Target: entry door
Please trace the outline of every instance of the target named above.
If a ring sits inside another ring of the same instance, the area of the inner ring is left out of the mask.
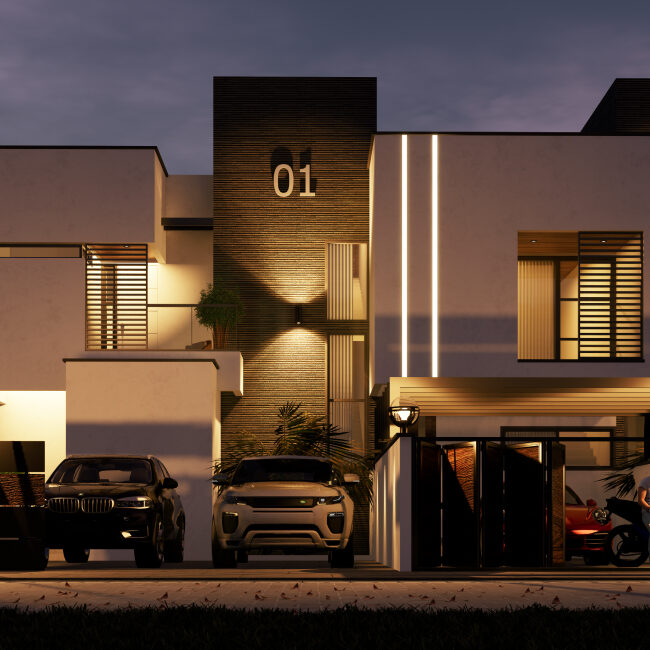
[[[482,566],[500,566],[504,564],[504,487],[503,483],[504,457],[502,445],[496,442],[480,441],[481,481],[481,524]]]
[[[413,438],[415,446],[416,458],[414,468],[413,491],[413,569],[425,569],[440,566],[441,560],[441,448],[433,442],[422,438]]]
[[[505,563],[510,566],[545,566],[546,531],[545,520],[545,482],[541,442],[529,442],[504,445],[504,541]]]
[[[444,502],[442,519],[443,529],[442,543],[444,564],[452,566],[479,566],[479,501],[477,455],[477,442],[462,442],[443,447],[442,465]]]

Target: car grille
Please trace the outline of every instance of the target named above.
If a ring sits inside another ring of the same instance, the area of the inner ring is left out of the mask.
[[[87,497],[81,500],[81,508],[84,513],[93,514],[97,514],[110,512],[114,507],[115,503],[112,498],[104,497]]]
[[[241,501],[254,508],[310,508],[316,505],[317,499],[313,497],[246,497]]]
[[[591,548],[597,548],[601,549],[605,546],[608,534],[608,532],[598,532],[585,536],[584,542],[585,546]]]
[[[79,501],[77,498],[67,497],[56,497],[48,499],[48,507],[51,511],[59,513],[74,513],[78,511],[79,507]]]

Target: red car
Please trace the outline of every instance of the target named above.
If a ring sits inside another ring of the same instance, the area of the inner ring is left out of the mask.
[[[574,556],[582,556],[587,565],[601,565],[609,564],[605,548],[608,533],[612,527],[611,521],[601,526],[594,518],[592,514],[597,505],[593,499],[588,499],[585,505],[578,495],[567,485],[565,491],[565,554],[568,561]]]

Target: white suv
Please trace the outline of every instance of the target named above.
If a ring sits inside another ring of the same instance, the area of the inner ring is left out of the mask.
[[[248,553],[251,549],[328,553],[331,567],[353,567],[352,530],[354,505],[332,465],[329,459],[306,456],[262,456],[242,459],[230,480],[223,474],[215,474],[211,482],[219,488],[213,507],[212,530],[212,558],[215,567],[235,567],[238,560],[246,562]],[[358,482],[358,475],[345,474],[346,483]]]

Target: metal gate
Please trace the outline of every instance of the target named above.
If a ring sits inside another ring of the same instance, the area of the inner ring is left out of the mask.
[[[530,442],[500,442],[478,439],[443,445],[414,437],[413,526],[413,568],[429,568],[437,566],[473,567],[520,566],[536,567],[560,564],[564,561],[564,446],[555,441],[549,440]]]
[[[45,555],[44,488],[44,442],[0,441],[0,550],[0,562],[7,568],[26,566],[34,568],[42,568]]]

